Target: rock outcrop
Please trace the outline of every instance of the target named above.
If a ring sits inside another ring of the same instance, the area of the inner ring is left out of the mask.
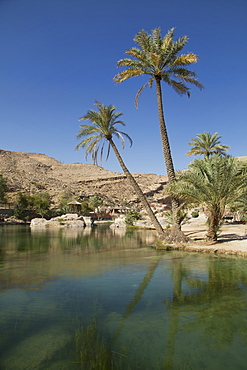
[[[125,215],[120,215],[119,217],[115,218],[114,222],[110,225],[110,228],[126,228]]]
[[[76,214],[68,214],[53,218],[52,217],[49,221],[43,218],[35,218],[31,220],[30,227],[35,228],[47,228],[45,227],[54,228],[82,228],[90,226],[90,228],[93,224],[93,222],[90,217],[79,216]]]

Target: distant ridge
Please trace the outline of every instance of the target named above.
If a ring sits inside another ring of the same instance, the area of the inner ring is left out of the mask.
[[[136,198],[123,173],[112,172],[96,165],[78,163],[64,164],[57,160],[40,153],[31,153],[7,151],[0,149],[0,172],[7,180],[9,188],[9,201],[13,201],[18,191],[33,193],[44,191],[49,192],[55,204],[64,192],[68,192],[72,194],[74,198],[78,198],[82,200],[91,196],[97,194],[110,203],[121,202],[135,202]],[[167,176],[151,174],[141,174],[137,173],[133,174],[143,190],[148,196],[157,197],[162,195],[163,188],[167,181]]]
[[[243,156],[239,157],[235,157],[241,161],[247,161],[247,156]]]

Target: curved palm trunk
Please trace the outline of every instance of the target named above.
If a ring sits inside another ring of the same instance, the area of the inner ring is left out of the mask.
[[[162,95],[160,80],[160,78],[156,77],[156,93],[158,104],[158,111],[160,127],[160,131],[162,146],[163,153],[167,172],[168,178],[169,183],[175,181],[175,172],[171,152],[167,131],[165,121],[163,108]],[[170,235],[171,240],[178,240],[185,241],[184,235],[181,230],[180,222],[179,217],[179,200],[171,196],[172,203],[172,207],[173,221],[172,229]]]
[[[116,156],[123,171],[136,193],[139,199],[142,203],[150,218],[157,232],[160,237],[164,237],[165,235],[164,231],[151,208],[145,196],[137,183],[125,165],[119,152],[112,139],[108,139],[113,150]]]

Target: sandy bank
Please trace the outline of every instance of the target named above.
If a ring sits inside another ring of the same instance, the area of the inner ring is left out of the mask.
[[[247,257],[247,224],[229,224],[231,223],[222,225],[220,234],[218,238],[218,242],[213,245],[206,245],[205,238],[207,230],[205,225],[192,225],[188,224],[182,226],[182,229],[186,235],[192,239],[192,242],[190,242],[185,246],[184,250],[188,251],[210,253],[220,254],[237,255]]]

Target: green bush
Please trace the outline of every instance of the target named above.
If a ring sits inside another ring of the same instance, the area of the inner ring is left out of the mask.
[[[90,197],[88,204],[88,205],[92,210],[94,213],[96,209],[98,213],[98,208],[103,205],[103,200],[97,195],[93,195],[95,196]]]
[[[191,215],[194,219],[195,218],[199,217],[199,212],[197,211],[192,211]]]
[[[133,210],[131,210],[127,212],[126,215],[125,221],[127,225],[133,226],[134,221],[139,220],[141,219],[141,215],[139,211]]]
[[[246,222],[247,222],[247,213],[246,213],[242,216],[241,221]]]
[[[44,217],[48,212],[50,208],[51,204],[51,200],[50,196],[47,192],[43,192],[41,193],[37,193],[32,196],[33,207],[33,211],[38,214],[42,216],[40,217]]]
[[[50,209],[51,203],[50,195],[48,193],[44,192],[45,193],[37,193],[32,196],[30,194],[26,193],[19,193],[16,200],[17,207],[15,210],[14,214],[16,218],[20,219],[25,221],[29,219],[31,214],[37,214],[43,217],[47,215]]]
[[[82,215],[87,216],[91,215],[90,214],[90,212],[94,211],[93,210],[92,206],[91,208],[88,202],[87,201],[83,201],[81,204],[81,211]]]
[[[7,183],[6,179],[1,176],[3,175],[0,175],[0,201],[1,203],[5,203],[6,201],[6,194],[8,190]]]
[[[63,191],[65,192],[62,192],[58,201],[58,213],[61,214],[59,215],[68,213],[68,208],[69,210],[68,203],[71,202],[73,199],[73,195],[69,192]]]

